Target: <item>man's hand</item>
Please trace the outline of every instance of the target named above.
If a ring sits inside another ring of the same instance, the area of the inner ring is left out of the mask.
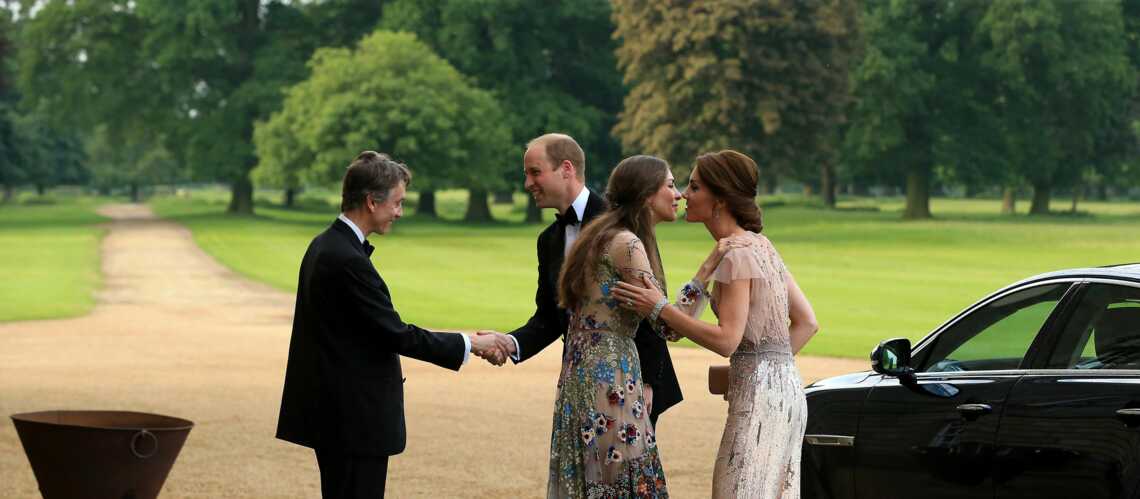
[[[469,335],[472,353],[486,360],[493,365],[500,366],[505,362],[505,358],[493,335],[480,333],[475,335]]]
[[[486,330],[480,330],[476,335],[471,336],[472,344],[472,351],[492,364],[500,367],[515,351],[514,342],[505,335],[494,331]],[[478,352],[475,345],[478,341],[480,345]]]
[[[487,330],[480,330],[477,334],[494,338],[498,349],[504,361],[516,353],[516,345],[514,341],[506,335],[495,331]]]

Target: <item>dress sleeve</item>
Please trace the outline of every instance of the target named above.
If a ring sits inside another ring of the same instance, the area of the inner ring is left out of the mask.
[[[666,292],[652,271],[644,245],[640,239],[631,233],[623,231],[616,236],[610,246],[609,254],[617,269],[622,281],[637,286],[644,286],[643,277],[647,277],[656,288],[665,295]],[[660,319],[649,323],[656,334],[663,338],[670,339],[670,335],[664,322]]]
[[[714,281],[726,284],[736,280],[764,278],[761,263],[755,249],[745,247],[743,248],[735,248],[728,251],[710,277],[710,283]]]

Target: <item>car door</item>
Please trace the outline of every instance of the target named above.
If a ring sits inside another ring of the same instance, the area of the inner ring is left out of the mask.
[[[863,498],[920,497],[993,497],[992,463],[993,446],[1006,397],[1021,375],[1020,366],[1038,349],[1038,333],[1049,330],[1055,310],[1073,283],[1065,280],[1029,285],[996,294],[962,314],[923,341],[912,356],[916,373],[914,383],[903,383],[897,378],[887,376],[872,388],[865,403],[855,441],[856,461],[855,496]]]
[[[996,497],[1074,498],[1140,498],[1140,322],[1140,284],[1104,280],[1084,284],[1051,346],[1051,353],[1038,364],[1041,369],[1028,371],[1010,393],[996,443]]]

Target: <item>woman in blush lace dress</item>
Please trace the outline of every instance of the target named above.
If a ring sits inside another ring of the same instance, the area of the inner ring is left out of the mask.
[[[684,286],[672,306],[654,286],[642,287],[619,283],[615,293],[622,306],[668,326],[669,330],[730,359],[730,379],[726,397],[729,403],[727,420],[715,464],[712,498],[797,498],[800,494],[799,478],[801,449],[807,415],[804,391],[793,357],[818,329],[813,310],[771,242],[761,234],[761,215],[755,201],[758,172],[756,164],[744,154],[729,150],[699,156],[685,193],[687,222],[702,222],[718,244],[692,280]],[[715,325],[696,319],[710,300],[719,322]],[[705,292],[712,282],[717,283],[711,293]]]

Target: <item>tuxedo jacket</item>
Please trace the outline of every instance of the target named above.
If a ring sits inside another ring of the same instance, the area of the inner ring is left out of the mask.
[[[526,324],[510,333],[519,342],[519,363],[536,354],[559,338],[564,338],[568,330],[569,320],[567,312],[558,306],[558,278],[564,260],[565,244],[565,229],[556,222],[546,228],[539,236],[537,244],[538,270],[538,285],[535,298],[536,310]],[[682,395],[665,340],[656,334],[646,321],[642,321],[636,333],[635,341],[642,368],[643,381],[652,387],[654,396],[651,417],[655,422],[658,415],[682,400]],[[604,213],[607,207],[604,199],[591,191],[582,218],[582,226]]]
[[[371,246],[360,242],[351,228],[339,219],[310,243],[300,268],[295,311],[276,437],[311,448],[359,456],[390,456],[404,451],[406,440],[403,401],[403,379],[400,360],[401,354],[457,371],[465,358],[465,343],[460,334],[431,332],[403,322],[393,306],[388,288],[370,261]]]

